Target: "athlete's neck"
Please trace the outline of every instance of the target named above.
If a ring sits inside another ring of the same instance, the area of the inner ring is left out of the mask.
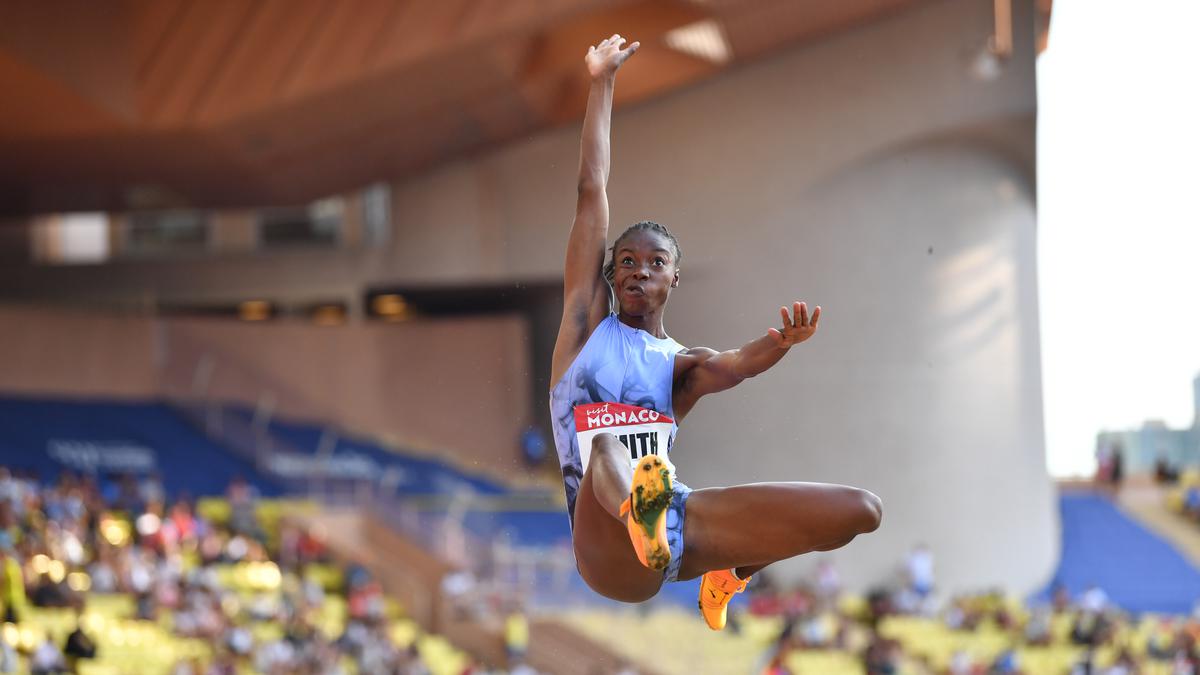
[[[618,314],[618,319],[626,325],[634,328],[643,330],[655,337],[659,339],[664,339],[668,337],[664,329],[661,312],[653,312],[640,316],[631,315],[622,310]]]

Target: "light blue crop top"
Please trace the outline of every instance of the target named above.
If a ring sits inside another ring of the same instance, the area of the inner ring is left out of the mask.
[[[659,339],[645,331],[623,324],[614,312],[609,314],[595,329],[572,364],[549,393],[554,438],[563,477],[569,515],[573,523],[575,502],[590,446],[581,455],[579,433],[586,430],[576,428],[577,417],[584,425],[583,409],[577,416],[576,406],[607,402],[642,408],[666,417],[670,422],[665,449],[658,448],[656,438],[653,452],[665,458],[677,432],[672,406],[674,356],[685,347],[670,338]],[[610,426],[612,418],[604,415],[606,426],[602,431],[611,431],[637,454],[637,444],[620,435],[620,425]],[[649,447],[643,432],[641,455],[647,454]],[[643,412],[641,422],[650,421]],[[597,415],[588,419],[595,420],[602,416]],[[649,428],[643,425],[634,429]],[[657,415],[649,415],[658,421]]]

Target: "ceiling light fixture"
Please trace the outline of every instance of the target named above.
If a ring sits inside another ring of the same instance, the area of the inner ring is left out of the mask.
[[[322,305],[315,308],[312,312],[312,320],[316,325],[329,326],[340,325],[345,322],[345,309],[340,305]]]
[[[409,307],[408,303],[404,297],[396,294],[385,294],[376,296],[372,299],[372,309],[374,313],[385,318],[402,317],[407,314]]]
[[[270,318],[271,306],[269,302],[262,300],[249,300],[238,304],[238,315],[241,320],[248,321],[262,321]]]
[[[714,19],[707,19],[686,25],[667,32],[664,37],[666,44],[674,50],[721,65],[729,62],[732,57],[731,49],[718,22]]]

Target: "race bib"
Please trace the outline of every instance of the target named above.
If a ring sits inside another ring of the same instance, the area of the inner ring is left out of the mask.
[[[674,421],[661,413],[642,407],[609,402],[577,405],[574,409],[575,426],[583,469],[586,472],[594,436],[601,433],[612,433],[627,449],[631,465],[635,466],[642,457],[653,454],[662,458],[674,475],[675,470],[668,457],[669,444]]]

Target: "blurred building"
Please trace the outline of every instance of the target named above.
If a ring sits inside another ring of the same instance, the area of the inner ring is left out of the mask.
[[[1103,431],[1097,435],[1097,448],[1099,452],[1121,452],[1126,471],[1137,473],[1153,472],[1161,461],[1176,471],[1182,467],[1194,467],[1200,464],[1200,374],[1193,380],[1194,416],[1191,428],[1171,429],[1162,420],[1148,420],[1138,429],[1115,431]]]

